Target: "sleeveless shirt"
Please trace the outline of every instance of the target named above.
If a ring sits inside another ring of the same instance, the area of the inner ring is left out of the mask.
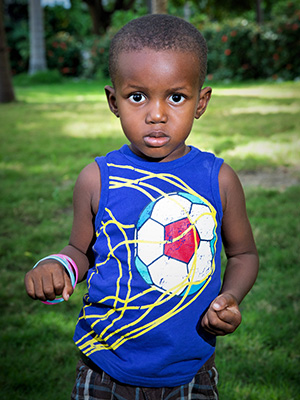
[[[83,306],[75,329],[74,340],[81,352],[87,356],[100,368],[115,379],[126,384],[147,387],[168,387],[177,386],[190,382],[199,369],[213,355],[215,348],[215,337],[205,332],[201,327],[201,318],[214,298],[218,295],[221,284],[220,264],[222,207],[219,190],[218,176],[223,160],[210,153],[191,147],[189,153],[179,159],[160,163],[147,161],[134,154],[125,144],[121,149],[96,158],[101,174],[101,195],[98,212],[95,219],[96,240],[94,245],[95,265],[89,270],[87,278],[87,292],[83,299]]]

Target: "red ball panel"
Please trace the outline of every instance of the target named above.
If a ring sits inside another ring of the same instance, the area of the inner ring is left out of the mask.
[[[188,263],[199,246],[200,242],[200,238],[195,226],[193,228],[188,218],[184,218],[184,219],[177,221],[165,226],[165,240],[169,242],[164,245],[164,254],[169,257],[183,262]]]

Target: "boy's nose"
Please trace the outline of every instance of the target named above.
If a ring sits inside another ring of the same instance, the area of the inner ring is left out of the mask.
[[[150,124],[159,123],[166,123],[168,118],[167,115],[165,107],[162,103],[161,101],[156,101],[149,105],[149,108],[147,112],[146,119],[146,123]]]

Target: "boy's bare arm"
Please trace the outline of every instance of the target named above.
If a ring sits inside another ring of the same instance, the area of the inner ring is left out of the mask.
[[[93,262],[92,246],[94,241],[94,219],[97,212],[100,196],[100,174],[99,169],[96,163],[90,164],[81,171],[75,185],[73,197],[73,206],[74,210],[73,223],[69,244],[65,248],[61,250],[61,253],[67,255],[73,259],[77,265],[79,274],[78,281],[82,281],[85,277],[90,266]],[[61,264],[53,260],[47,260],[40,263],[36,268],[29,271],[25,277],[25,284],[28,295],[34,299],[47,300],[52,300],[58,295],[62,295],[66,301],[73,292],[73,289],[69,277],[64,268]]]
[[[241,314],[238,306],[248,292],[252,287],[256,279],[258,271],[258,256],[250,224],[247,215],[243,190],[239,180],[235,173],[228,165],[224,164],[219,173],[220,191],[223,208],[222,233],[222,238],[225,251],[227,258],[227,263],[220,295],[212,302],[202,320],[202,326],[208,331],[213,334],[220,335],[225,335],[232,332],[237,328],[241,321]]]

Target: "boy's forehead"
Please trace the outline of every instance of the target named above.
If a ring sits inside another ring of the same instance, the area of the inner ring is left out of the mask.
[[[176,58],[179,56],[185,57],[188,53],[193,59],[194,57],[195,62],[200,62],[198,55],[196,53],[189,50],[179,49],[174,50],[168,49],[160,49],[162,50],[153,49],[150,47],[144,47],[138,50],[134,49],[122,50],[119,54],[117,59],[119,63],[120,61],[120,57],[122,61],[123,60],[128,58],[129,60],[131,55],[133,54],[137,54],[141,56],[142,59],[145,56],[151,56],[155,59],[158,56],[167,54],[169,58]]]
[[[120,52],[117,59],[116,79],[121,79],[124,72],[128,73],[128,71],[137,71],[145,68],[149,70],[154,69],[163,72],[171,66],[178,69],[179,74],[188,62],[190,68],[199,75],[200,71],[200,61],[198,56],[194,52],[182,50],[154,50],[145,46],[142,50],[125,50]]]

